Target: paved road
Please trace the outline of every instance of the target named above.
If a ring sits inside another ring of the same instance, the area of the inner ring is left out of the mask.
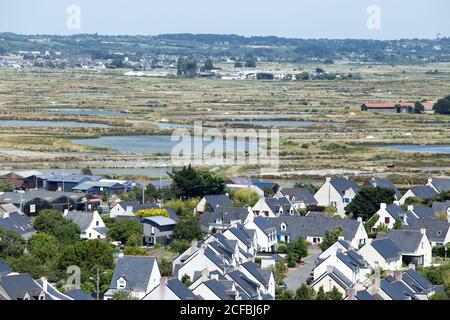
[[[304,265],[296,268],[290,269],[286,278],[285,277],[285,282],[288,288],[292,290],[296,290],[302,283],[306,283],[306,281],[315,266],[315,261],[321,253],[321,249],[313,249],[309,248],[309,256],[303,259]]]

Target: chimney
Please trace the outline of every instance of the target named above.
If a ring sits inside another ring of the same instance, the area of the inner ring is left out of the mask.
[[[69,210],[67,209],[65,209],[63,215],[64,216],[66,216],[69,212]]]
[[[415,264],[409,264],[408,269],[413,270],[415,270],[416,267]]]
[[[331,177],[326,177],[326,182],[329,182],[327,183],[331,182]]]
[[[357,217],[357,221],[360,223],[362,223],[363,222],[362,217]]]
[[[355,296],[356,294],[356,290],[353,288],[349,288],[347,291],[347,300],[356,300]]]
[[[394,204],[398,206],[400,206],[400,201],[396,200],[392,202],[394,203]]]
[[[216,273],[212,274],[211,273],[210,278],[213,280],[217,280],[218,282],[219,278],[219,275]]]
[[[380,277],[376,275],[372,278],[372,280],[371,284],[367,290],[369,294],[374,295],[378,294],[380,287]]]
[[[334,266],[330,265],[328,265],[327,268],[327,273],[329,274],[333,272]]]
[[[344,236],[338,236],[338,240],[344,240]]]
[[[426,230],[427,229],[423,228],[421,229],[420,230],[420,231],[422,235],[426,235]]]
[[[386,203],[380,203],[380,210],[385,210],[386,209],[387,205]]]
[[[42,284],[42,288],[45,293],[48,293],[48,281],[46,277],[41,277]]]
[[[433,180],[432,178],[428,178],[428,184],[431,184]]]
[[[190,254],[193,254],[196,250],[198,242],[196,241],[192,241],[191,244],[190,250]]]
[[[343,176],[344,179],[349,180],[349,177],[347,176]]]
[[[124,257],[124,253],[123,252],[119,252],[118,255],[118,257],[119,259]]]
[[[201,274],[202,282],[208,280],[209,278],[209,272],[207,268],[206,268],[202,270],[202,276]]]
[[[409,211],[413,211],[414,209],[414,205],[408,205],[407,210]]]
[[[398,270],[394,272],[394,280],[397,281],[401,281],[402,276],[402,272]]]

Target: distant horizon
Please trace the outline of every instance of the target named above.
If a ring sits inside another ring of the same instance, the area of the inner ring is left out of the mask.
[[[48,36],[69,37],[84,36],[82,35],[91,36],[122,37],[128,37],[126,36],[137,37],[141,36],[144,37],[155,37],[167,35],[192,35],[196,36],[201,35],[230,36],[236,36],[246,38],[268,38],[272,37],[280,39],[297,40],[352,40],[375,41],[390,41],[413,40],[437,40],[439,33],[434,37],[415,37],[395,38],[389,39],[367,38],[354,38],[350,37],[336,38],[331,37],[329,38],[312,38],[290,37],[281,36],[268,34],[266,35],[248,35],[232,33],[199,33],[177,32],[170,33],[148,34],[111,34],[89,33],[56,34],[46,33],[38,33],[34,34],[30,33],[20,33],[9,31],[0,31],[0,34],[13,34],[21,36]],[[443,39],[448,39],[450,36],[441,35]]]

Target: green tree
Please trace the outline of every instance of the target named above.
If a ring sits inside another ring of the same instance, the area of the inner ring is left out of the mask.
[[[336,242],[338,241],[340,236],[343,236],[343,227],[339,226],[334,229],[330,229],[325,231],[325,235],[320,245],[321,250],[324,251],[326,250]]]
[[[14,191],[14,187],[11,183],[7,182],[4,182],[0,183],[0,192],[10,192]]]
[[[341,292],[334,286],[330,292],[326,293],[327,299],[328,300],[343,300],[343,296]]]
[[[298,300],[314,300],[315,298],[315,293],[314,289],[313,289],[304,283],[302,283],[300,287],[297,290],[295,295],[295,299]]]
[[[197,61],[195,60],[190,60],[186,58],[180,58],[178,59],[177,68],[177,74],[181,76],[190,76],[190,77],[195,75],[197,71]]]
[[[423,104],[418,101],[416,101],[414,108],[414,113],[419,114],[423,113],[425,110],[425,108]]]
[[[26,273],[30,275],[36,279],[45,276],[49,277],[53,275],[55,270],[51,270],[46,266],[42,262],[42,261],[35,256],[31,254],[24,254],[19,257],[15,258],[7,258],[6,261],[9,266],[16,272],[22,273]]]
[[[248,68],[256,68],[256,60],[254,58],[250,57],[248,57],[245,61],[245,67]]]
[[[351,215],[354,217],[361,217],[365,220],[369,219],[369,218],[379,210],[380,203],[384,203],[391,204],[395,199],[395,191],[391,189],[383,188],[375,187],[377,188],[362,188],[361,190],[355,197],[350,204],[347,205],[345,209],[347,215]]]
[[[174,229],[173,235],[173,239],[179,240],[183,240],[189,242],[193,240],[202,240],[204,236],[204,233],[199,224],[199,218],[195,216],[191,215],[185,215],[180,218]]]
[[[296,262],[301,262],[301,259],[307,257],[308,255],[308,242],[302,238],[300,238],[296,241],[295,241],[288,243],[286,249],[287,255],[292,257],[295,261]]]
[[[168,260],[164,258],[162,258],[159,262],[159,267],[161,275],[161,276],[165,277],[169,277],[172,276],[172,263]]]
[[[285,262],[283,261],[278,261],[273,269],[275,281],[277,285],[281,285],[287,275],[288,269]]]
[[[57,238],[51,235],[43,233],[39,233],[34,235],[29,239],[28,244],[28,251],[37,258],[42,262],[40,263],[47,265],[53,262],[58,258],[59,250],[59,244]]]
[[[232,190],[230,193],[231,198],[235,207],[246,207],[250,206],[253,207],[258,201],[260,197],[259,196],[255,191],[248,188],[243,188],[236,190]]]
[[[143,225],[139,222],[129,219],[124,219],[120,220],[117,220],[113,223],[108,232],[108,237],[115,241],[119,241],[124,244],[129,245],[138,245],[135,243],[128,243],[132,240],[140,239],[140,242],[142,242],[143,232]],[[134,240],[130,242],[135,242]]]
[[[148,256],[149,252],[146,249],[138,247],[139,246],[126,246],[124,249],[124,255],[129,256]]]
[[[191,279],[189,275],[186,274],[182,276],[181,281],[184,285],[185,284],[188,288],[192,283]]]
[[[403,229],[403,225],[402,220],[398,219],[397,219],[394,224],[393,228],[395,229],[393,230],[401,230]]]
[[[203,69],[209,71],[213,69],[214,69],[214,67],[213,63],[211,59],[206,59],[204,63]]]
[[[191,243],[187,241],[173,241],[170,243],[169,250],[176,253],[181,254],[187,250],[191,245]]]
[[[114,269],[113,250],[113,246],[106,242],[101,240],[88,240],[86,241],[79,241],[73,244],[66,246],[63,251],[59,263],[59,267],[63,270],[72,265],[79,266],[85,278],[92,277],[96,277],[96,268],[99,268],[103,270]]]
[[[294,188],[301,188],[306,189],[312,193],[313,194],[314,194],[318,191],[320,187],[314,185],[310,183],[301,181],[299,181],[294,184]]]
[[[319,301],[328,300],[328,298],[324,291],[323,287],[321,286],[318,291],[316,295],[316,300],[321,300]]]
[[[84,175],[93,175],[92,170],[88,167],[83,168],[81,170],[81,174]]]
[[[185,198],[190,198],[197,197],[201,198],[206,195],[215,195],[224,193],[226,179],[221,175],[216,174],[208,170],[200,169],[196,169],[189,165],[188,167],[184,167],[180,169],[173,169],[169,175],[173,181],[174,186],[178,189],[178,196]]]
[[[75,242],[80,240],[80,229],[78,225],[71,221],[64,218],[60,212],[53,210],[42,210],[39,215],[34,221],[33,225],[35,229],[42,233],[46,233],[54,236],[62,246]]]
[[[285,288],[276,290],[276,300],[294,300],[295,295],[293,291],[289,289],[283,289]]]
[[[438,114],[442,114],[449,115],[450,113],[450,95],[443,98],[444,99],[439,99],[437,103],[433,106],[433,110]]]
[[[26,246],[25,242],[18,233],[0,227],[0,258],[4,259],[9,258],[18,258],[24,253]]]

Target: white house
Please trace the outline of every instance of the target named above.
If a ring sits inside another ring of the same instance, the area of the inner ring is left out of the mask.
[[[412,197],[422,199],[430,199],[438,195],[438,192],[433,188],[429,186],[414,186],[405,193],[399,201],[400,205],[403,205],[408,198]]]
[[[432,247],[427,237],[425,228],[417,231],[413,230],[392,230],[386,234],[379,234],[376,239],[382,239],[389,238],[401,249],[402,253],[402,261],[407,265],[413,264],[416,266],[421,266],[426,267],[431,266],[432,262]]]
[[[335,254],[339,251],[343,253],[348,252],[346,251],[351,250],[351,246],[349,243],[342,239],[341,239],[337,241],[327,249],[320,254],[319,256],[319,260],[322,261],[329,257],[331,255]]]
[[[106,300],[112,299],[116,293],[122,292],[127,294],[136,299],[141,299],[159,285],[161,280],[161,276],[156,258],[147,256],[120,256],[117,261],[110,285],[109,290],[105,293],[104,298]]]
[[[202,213],[210,211],[218,211],[222,209],[223,208],[229,208],[233,207],[233,204],[231,200],[227,194],[223,194],[219,195],[209,195],[205,196],[202,198],[194,209],[194,213]]]
[[[275,280],[274,275],[272,270],[261,269],[261,267],[253,262],[247,262],[240,265],[238,269],[240,271],[247,277],[251,280],[259,284],[261,289],[265,295],[275,298]]]
[[[283,188],[280,190],[278,190],[274,197],[278,198],[282,197],[286,197],[293,205],[295,209],[306,209],[308,206],[317,205],[318,203],[314,196],[308,189],[304,188]]]
[[[223,234],[227,239],[232,240],[236,240],[241,250],[248,254],[253,256],[257,253],[258,247],[258,242],[256,232],[255,230],[247,229],[241,224],[233,225],[224,231]]]
[[[70,220],[78,225],[81,231],[80,238],[83,239],[93,240],[94,239],[105,239],[107,235],[108,229],[97,211],[91,212],[85,212],[71,211],[65,210],[64,214],[64,218]]]
[[[346,178],[333,178],[327,177],[325,182],[316,193],[314,197],[317,201],[318,205],[327,207],[328,206],[335,207],[338,215],[345,218],[345,208],[353,199],[357,195],[360,190],[360,188],[357,183],[353,181]]]
[[[325,273],[327,273],[328,267],[331,266],[340,272],[344,276],[353,284],[364,284],[367,280],[367,275],[371,273],[371,268],[367,261],[365,261],[363,257],[353,250],[348,250],[350,251],[344,252],[338,251],[332,254],[325,259],[320,262],[313,270],[314,274],[314,280],[318,279]]]
[[[349,289],[352,288],[353,284],[351,280],[350,280],[337,269],[330,265],[326,267],[326,272],[322,273],[319,277],[314,279],[310,286],[317,292],[321,288],[326,292],[330,292],[335,288],[344,296]]]
[[[161,277],[159,286],[157,286],[146,295],[144,297],[142,300],[178,300],[199,300],[200,298],[193,293],[186,285],[176,278],[169,279],[165,277]]]
[[[257,217],[245,224],[245,229],[252,230],[256,231],[257,248],[258,252],[276,252],[278,245],[276,228],[268,224],[265,218],[261,217]]]
[[[432,247],[439,245],[444,245],[450,243],[450,223],[447,221],[428,219],[411,219],[408,223],[408,225],[404,226],[404,230],[414,230],[419,231],[425,229],[427,237]]]
[[[253,213],[254,211],[255,216],[272,217],[272,218],[281,216],[286,215],[297,215],[299,214],[292,203],[285,197],[278,198],[262,198],[252,207]]]
[[[434,179],[430,178],[429,180],[428,178],[428,183],[425,185],[432,188],[437,192],[439,193],[446,192],[450,191],[450,179]]]
[[[221,256],[217,254],[217,251],[215,251],[210,247],[210,244],[202,244],[194,253],[188,256],[183,258],[179,261],[174,261],[173,264],[174,274],[180,281],[184,276],[188,276],[192,281],[196,272],[200,270],[206,269],[210,271],[216,271],[223,275],[230,267],[231,265],[228,261],[227,263],[225,256]]]
[[[381,225],[386,225],[389,229],[393,229],[396,221],[404,222],[406,213],[398,204],[393,203],[388,205],[385,203],[380,203],[380,209],[376,213],[380,218],[374,223],[373,229],[375,230]]]
[[[378,267],[382,268],[384,270],[399,270],[402,266],[402,256],[401,249],[390,239],[381,239],[379,240],[374,240],[369,243],[365,244],[358,252],[369,264],[374,269]]]

